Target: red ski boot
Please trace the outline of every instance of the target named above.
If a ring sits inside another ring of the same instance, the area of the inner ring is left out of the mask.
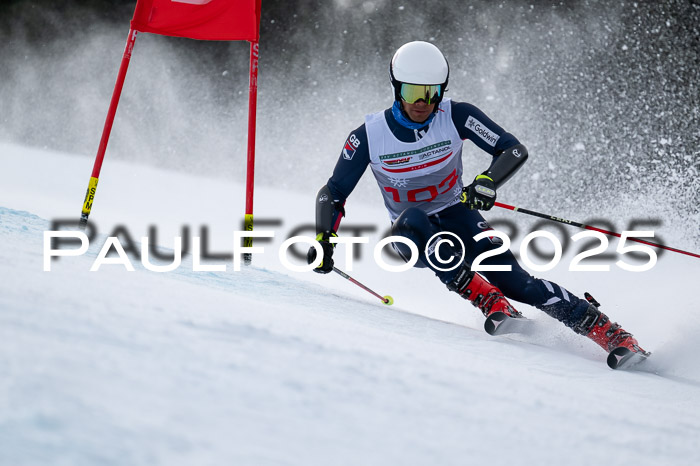
[[[447,284],[448,289],[457,292],[459,295],[468,300],[481,311],[487,317],[496,312],[503,312],[509,317],[520,317],[523,315],[513,308],[499,289],[487,281],[480,275],[470,270],[469,267],[463,266],[458,272],[456,277],[451,283]]]
[[[632,334],[622,329],[620,325],[610,321],[609,317],[598,309],[599,304],[589,293],[584,294],[590,304],[581,321],[574,328],[574,332],[587,336],[609,353],[608,364],[613,369],[622,368],[643,360],[651,354],[641,348]]]
[[[486,318],[485,327],[486,332],[493,335],[524,331],[524,323],[529,321],[510,304],[501,291],[478,274],[472,271],[465,264],[458,272],[455,278],[447,287],[469,301],[475,306],[480,309]]]

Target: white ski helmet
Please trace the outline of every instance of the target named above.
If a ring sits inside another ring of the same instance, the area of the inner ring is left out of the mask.
[[[390,67],[391,82],[395,92],[395,100],[403,100],[413,103],[419,98],[424,98],[425,102],[439,104],[447,87],[449,75],[449,65],[441,51],[433,44],[422,41],[414,41],[405,44],[398,49],[391,60]],[[421,89],[416,89],[415,85],[426,86]],[[410,85],[414,85],[412,89]]]

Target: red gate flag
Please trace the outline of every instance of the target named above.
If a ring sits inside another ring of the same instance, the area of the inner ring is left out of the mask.
[[[220,40],[224,41],[243,40],[254,42],[259,42],[260,5],[262,0],[138,0],[131,24],[132,29],[143,32],[202,40]]]

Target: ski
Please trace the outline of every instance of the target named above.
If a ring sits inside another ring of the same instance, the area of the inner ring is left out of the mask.
[[[488,316],[484,323],[484,329],[490,335],[494,336],[510,334],[527,334],[531,329],[532,321],[522,316],[516,317],[512,317],[503,312],[497,311]],[[607,364],[611,369],[618,370],[624,370],[631,369],[648,358],[652,354],[639,348],[638,352],[622,346],[613,349],[608,355],[607,360]]]
[[[494,336],[510,334],[527,334],[531,329],[532,321],[522,316],[518,317],[512,317],[503,312],[494,312],[486,318],[484,325],[485,331],[490,335]],[[647,359],[652,354],[639,348],[640,351],[634,351],[625,347],[617,347],[610,352],[607,358],[607,365],[614,370],[628,370],[633,368]]]
[[[526,333],[532,323],[533,322],[524,317],[509,317],[506,313],[498,311],[491,314],[487,317],[484,326],[485,331],[491,336],[515,333]]]
[[[617,347],[610,352],[607,359],[607,363],[610,368],[616,370],[622,370],[631,368],[646,360],[651,353],[643,351],[637,352],[631,350],[625,347]]]

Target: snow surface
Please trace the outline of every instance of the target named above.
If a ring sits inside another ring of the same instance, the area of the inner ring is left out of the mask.
[[[699,349],[700,309],[697,293],[698,259],[667,253],[651,271],[631,274],[613,266],[611,272],[572,273],[564,265],[540,276],[559,282],[577,294],[591,290],[612,317],[634,333],[654,355],[641,371],[610,371],[603,351],[531,307],[517,306],[536,323],[535,335],[493,338],[481,329],[483,317],[466,302],[446,291],[428,271],[383,272],[368,259],[357,262],[351,275],[397,302],[390,308],[337,275],[290,272],[282,267],[275,252],[293,226],[313,221],[313,186],[304,194],[261,189],[256,192],[256,217],[281,218],[274,242],[238,273],[229,262],[225,272],[193,272],[191,255],[173,273],[150,272],[134,259],[134,273],[119,265],[103,265],[97,273],[88,271],[114,225],[125,225],[135,239],[156,223],[161,246],[169,248],[181,225],[209,225],[214,251],[229,252],[242,215],[243,186],[106,159],[91,218],[101,234],[85,255],[54,260],[51,272],[43,272],[43,233],[55,218],[77,218],[91,166],[88,158],[0,142],[0,465],[119,465],[450,464],[691,465],[700,463],[700,372],[693,353]],[[352,220],[385,226],[386,215],[377,205],[347,204]],[[340,250],[337,265],[347,268]]]

